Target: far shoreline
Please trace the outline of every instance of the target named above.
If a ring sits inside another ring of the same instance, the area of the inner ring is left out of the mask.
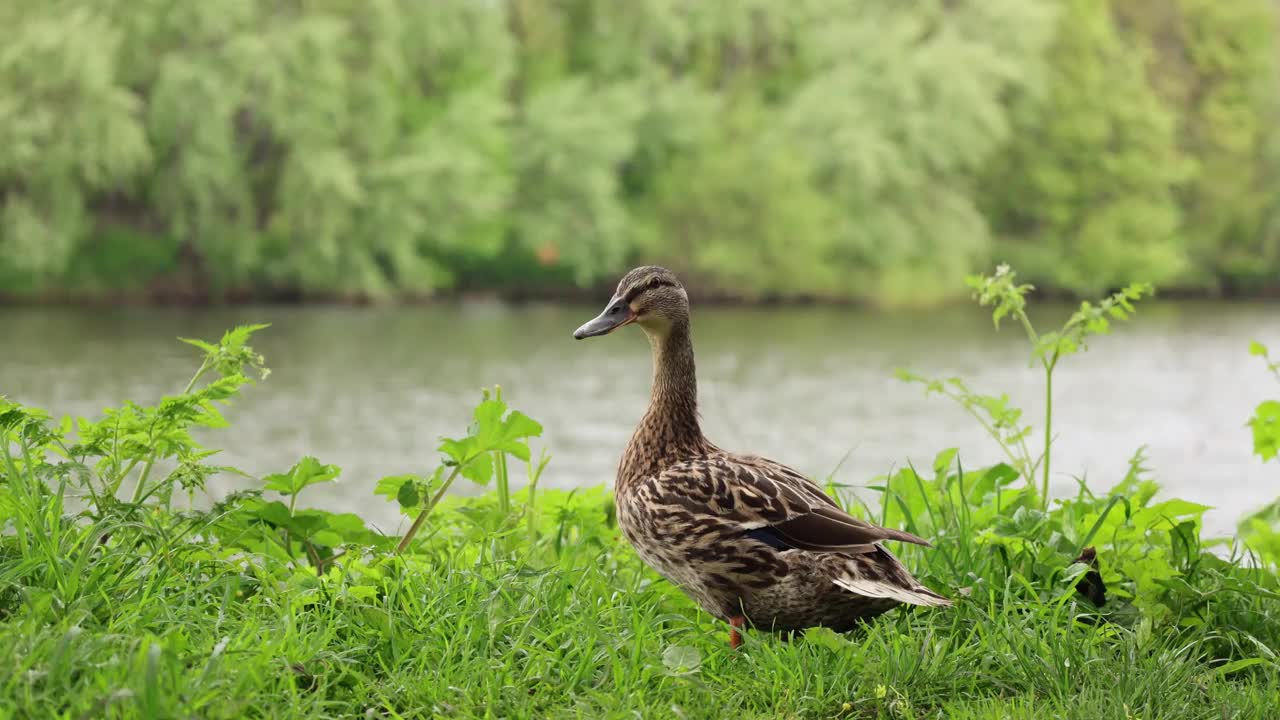
[[[593,304],[605,301],[613,289],[605,287],[532,287],[516,288],[462,287],[432,292],[401,292],[379,295],[364,292],[306,291],[295,288],[265,288],[216,290],[157,285],[146,289],[114,290],[72,290],[62,289],[22,292],[0,290],[0,307],[87,307],[91,306],[140,307],[174,306],[194,309],[245,306],[385,307],[390,306],[414,306],[459,302],[496,302],[512,305],[547,303]],[[907,303],[876,303],[862,298],[818,295],[755,294],[690,287],[691,300],[706,306],[748,307],[839,307],[897,309],[941,309],[971,302],[969,292],[960,291],[933,302]],[[1280,302],[1280,283],[1256,289],[1157,288],[1156,297],[1161,300],[1235,302]],[[1042,302],[1066,303],[1092,300],[1118,290],[1117,288],[1090,295],[1055,289],[1037,289],[1030,296]]]

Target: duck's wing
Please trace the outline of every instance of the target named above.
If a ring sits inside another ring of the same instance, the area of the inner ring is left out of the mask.
[[[744,536],[781,549],[799,549],[820,552],[874,553],[876,542],[894,540],[929,546],[928,542],[910,533],[881,527],[854,517],[844,511],[814,483],[793,469],[763,458],[726,454],[718,454],[675,463],[644,482],[638,490],[650,504],[678,507],[698,515],[713,514],[720,525],[734,528]]]

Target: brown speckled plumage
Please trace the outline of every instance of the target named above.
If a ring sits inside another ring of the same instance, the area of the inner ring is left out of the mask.
[[[604,313],[578,330],[574,337],[601,335],[634,321],[645,330],[653,350],[654,377],[651,401],[621,459],[615,491],[619,525],[642,559],[715,616],[730,622],[743,617],[756,628],[786,631],[821,625],[842,632],[901,603],[937,606],[950,605],[948,600],[923,586],[880,543],[886,539],[928,545],[915,535],[872,525],[848,515],[814,483],[790,468],[767,459],[722,451],[703,436],[698,419],[695,363],[690,336],[688,301],[683,287],[668,270],[651,266],[634,269],[623,278]]]

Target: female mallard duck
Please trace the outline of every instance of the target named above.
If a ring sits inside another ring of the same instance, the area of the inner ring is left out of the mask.
[[[688,295],[674,275],[663,267],[647,266],[627,272],[604,311],[575,331],[575,339],[604,335],[633,322],[648,335],[655,364],[651,401],[620,461],[615,492],[619,525],[642,559],[713,615],[731,624],[730,643],[737,648],[743,624],[784,632],[820,625],[842,632],[901,603],[944,607],[951,602],[920,584],[879,542],[891,539],[928,546],[928,542],[907,532],[879,527],[850,516],[806,477],[790,468],[764,458],[725,452],[702,435],[697,412],[694,356],[690,336]]]

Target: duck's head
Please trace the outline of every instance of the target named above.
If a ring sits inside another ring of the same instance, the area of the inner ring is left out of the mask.
[[[620,281],[614,294],[601,314],[579,327],[573,334],[575,339],[583,339],[607,334],[627,324],[636,323],[652,336],[666,336],[673,327],[687,325],[689,314],[689,300],[684,288],[671,271],[657,266],[642,266],[629,271]]]

